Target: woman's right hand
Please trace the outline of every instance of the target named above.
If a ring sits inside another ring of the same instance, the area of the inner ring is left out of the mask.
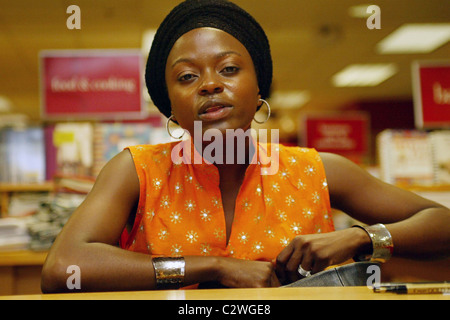
[[[231,288],[248,288],[253,287],[257,288],[266,287],[277,287],[281,285],[275,273],[275,268],[273,263],[264,261],[253,261],[230,258],[218,258],[218,268],[217,281],[221,283],[223,286]]]

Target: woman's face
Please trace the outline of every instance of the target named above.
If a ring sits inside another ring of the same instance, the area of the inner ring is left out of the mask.
[[[166,81],[173,114],[177,122],[193,136],[194,132],[194,121],[201,121],[203,131],[212,128],[218,128],[224,135],[227,129],[248,129],[255,114],[260,96],[256,74],[252,59],[246,48],[235,38],[222,30],[211,28],[199,28],[190,31],[179,38],[171,50],[166,65]]]

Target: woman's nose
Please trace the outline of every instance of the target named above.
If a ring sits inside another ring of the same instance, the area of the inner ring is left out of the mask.
[[[222,84],[218,78],[217,79],[217,75],[212,74],[212,72],[209,72],[204,75],[204,78],[199,88],[199,94],[202,95],[215,94],[223,92],[224,89]]]

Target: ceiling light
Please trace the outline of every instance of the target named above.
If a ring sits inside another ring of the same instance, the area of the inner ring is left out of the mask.
[[[378,53],[383,54],[399,54],[426,53],[430,53],[446,43],[450,40],[450,23],[438,23],[436,24],[406,24],[402,26],[378,43],[376,48]]]
[[[144,32],[142,38],[142,45],[141,50],[144,57],[147,57],[149,53],[156,31],[155,29],[149,29],[145,31]]]
[[[355,87],[376,86],[391,77],[397,72],[397,68],[395,64],[354,64],[348,66],[338,73],[332,77],[332,82],[334,86],[339,87]]]
[[[311,99],[309,91],[276,91],[271,95],[270,99],[270,103],[276,108],[289,109],[302,107],[305,104]]]
[[[361,4],[363,5],[358,5],[352,6],[348,9],[348,13],[351,17],[356,18],[365,18],[369,17],[372,13],[369,12],[368,14],[367,9],[370,5],[371,4]]]

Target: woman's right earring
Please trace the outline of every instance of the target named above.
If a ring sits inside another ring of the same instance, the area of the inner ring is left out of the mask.
[[[170,133],[169,125],[170,121],[174,122],[175,123],[173,120],[174,115],[171,115],[168,119],[166,123],[166,129],[170,137],[172,137],[174,139],[178,140],[182,139],[183,135],[184,137],[185,132],[183,129],[183,133],[180,135],[182,136],[177,137],[173,136],[171,132]]]
[[[261,100],[263,104],[266,104],[268,111],[266,119],[262,121],[256,120],[256,118],[253,118],[253,120],[259,124],[263,124],[267,122],[269,119],[271,115],[271,109],[269,104],[266,100],[262,99],[259,99],[260,102]]]

